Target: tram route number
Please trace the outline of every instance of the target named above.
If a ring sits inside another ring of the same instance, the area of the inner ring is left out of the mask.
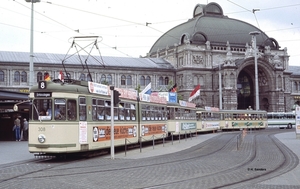
[[[45,127],[38,127],[38,131],[45,131],[46,130]]]

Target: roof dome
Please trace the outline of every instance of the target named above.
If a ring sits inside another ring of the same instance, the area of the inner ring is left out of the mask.
[[[229,42],[232,47],[245,47],[246,43],[250,44],[251,40],[249,33],[255,31],[259,31],[261,34],[256,37],[256,41],[257,45],[262,47],[266,46],[270,46],[271,49],[279,49],[278,42],[274,39],[269,37],[262,31],[258,28],[248,23],[235,19],[228,18],[228,17],[223,15],[223,11],[220,5],[213,2],[206,5],[201,4],[197,4],[194,9],[193,14],[193,18],[171,29],[160,37],[154,44],[150,50],[150,53],[155,53],[159,50],[165,49],[167,47],[171,47],[177,44],[189,43],[194,44],[204,44],[209,40],[211,45],[226,45],[227,41]]]

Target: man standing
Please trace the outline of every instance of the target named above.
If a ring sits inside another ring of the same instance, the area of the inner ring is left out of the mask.
[[[23,138],[26,142],[28,139],[28,125],[29,125],[27,120],[25,119],[27,118],[24,118],[23,129]]]
[[[14,122],[15,127],[15,131],[16,141],[20,141],[20,130],[21,124],[20,123],[20,119],[17,117]]]

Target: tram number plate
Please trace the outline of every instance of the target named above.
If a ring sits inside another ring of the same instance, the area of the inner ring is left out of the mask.
[[[45,127],[38,127],[38,131],[45,131]]]
[[[40,89],[46,89],[47,87],[47,82],[45,81],[39,81],[39,86],[38,84],[39,88]]]

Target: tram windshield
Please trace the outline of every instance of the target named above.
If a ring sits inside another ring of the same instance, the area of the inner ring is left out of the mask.
[[[32,107],[33,113],[33,120],[67,120],[75,120],[77,119],[76,100],[60,98],[55,98],[54,100],[50,99],[34,99],[33,104],[33,109]]]

